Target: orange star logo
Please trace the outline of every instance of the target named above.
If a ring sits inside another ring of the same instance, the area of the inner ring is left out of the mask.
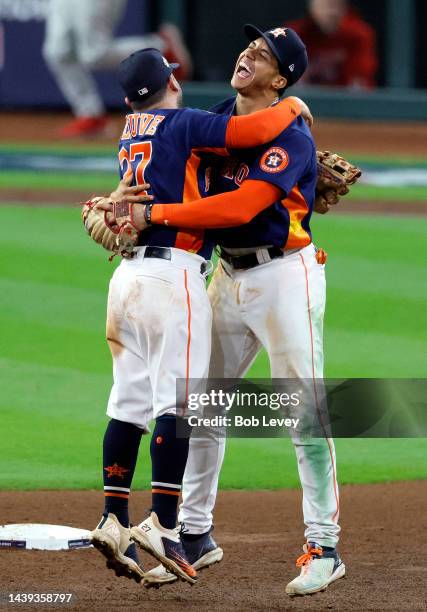
[[[274,29],[269,31],[269,33],[274,34],[272,35],[276,38],[280,36],[287,36],[286,32],[286,28],[276,28]]]
[[[114,476],[124,479],[124,474],[130,471],[130,470],[124,468],[117,465],[119,464],[115,463],[111,466],[109,466],[103,469],[107,472],[107,477],[110,478]]]

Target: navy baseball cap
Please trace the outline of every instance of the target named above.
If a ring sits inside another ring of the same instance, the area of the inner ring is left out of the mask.
[[[130,101],[142,101],[150,97],[160,90],[165,85],[174,69],[178,68],[179,64],[173,63],[169,63],[159,50],[152,48],[147,48],[135,52],[120,63],[118,74],[119,82],[126,95]]]
[[[280,74],[288,80],[287,87],[292,85],[297,82],[304,73],[308,64],[307,50],[303,42],[296,32],[290,28],[286,27],[279,27],[263,32],[255,26],[247,23],[244,27],[245,33],[251,42],[261,37],[266,43],[278,62]]]

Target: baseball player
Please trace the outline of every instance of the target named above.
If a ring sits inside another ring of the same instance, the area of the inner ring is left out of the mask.
[[[127,0],[51,0],[47,14],[46,33],[43,49],[43,55],[64,97],[69,104],[76,118],[61,129],[60,135],[64,137],[86,136],[101,133],[105,130],[107,123],[104,105],[91,71],[96,70],[116,70],[120,62],[132,52],[142,48],[158,48],[171,62],[180,61],[179,78],[188,78],[191,74],[191,59],[178,30],[173,24],[164,24],[158,32],[143,35],[114,38],[114,30],[121,20],[125,12]]]
[[[106,413],[111,417],[104,439],[103,463],[105,510],[99,525],[92,533],[92,544],[107,557],[107,567],[138,581],[143,577],[131,539],[156,558],[171,572],[182,580],[192,583],[196,580],[196,571],[189,562],[177,529],[177,505],[188,452],[188,438],[177,438],[177,424],[186,429],[186,420],[177,415],[175,380],[181,378],[187,381],[185,396],[179,402],[184,404],[191,389],[190,379],[207,377],[211,350],[211,309],[205,286],[206,264],[212,253],[213,240],[203,231],[164,226],[154,226],[140,235],[137,249],[116,270],[110,283],[107,314],[107,339],[112,353],[114,382]],[[145,197],[167,202],[191,200],[205,193],[206,183],[197,179],[198,158],[194,153],[201,148],[219,150],[257,146],[274,138],[299,115],[301,106],[295,98],[249,116],[235,117],[189,109],[180,109],[181,89],[172,72],[174,68],[156,49],[146,49],[133,54],[120,65],[120,81],[133,112],[128,115],[119,147],[120,173],[151,193]],[[155,424],[150,447],[152,466],[152,511],[148,519],[129,530],[128,500],[141,437],[154,417]],[[114,218],[119,219],[119,210],[126,206],[123,202],[114,212]],[[130,209],[130,223],[136,222]]]
[[[314,399],[323,375],[323,320],[325,305],[325,255],[314,247],[310,227],[316,183],[316,151],[310,132],[299,117],[288,130],[266,145],[249,151],[238,152],[221,165],[215,188],[222,194],[180,205],[154,205],[145,207],[145,221],[140,227],[186,225],[195,228],[229,228],[216,232],[216,240],[220,245],[220,261],[208,290],[213,312],[213,327],[210,378],[237,378],[245,374],[262,345],[268,352],[272,377],[276,379],[295,378],[308,381]],[[302,573],[287,585],[286,593],[303,595],[322,590],[345,573],[345,567],[337,554],[339,505],[334,444],[328,437],[316,438],[299,435],[293,438],[303,493],[303,510],[306,527],[304,553],[296,562]],[[244,29],[251,43],[238,59],[232,81],[238,95],[212,109],[228,116],[250,113],[274,102],[278,92],[293,84],[304,71],[307,64],[305,46],[290,28],[278,28],[264,32],[248,24]],[[194,566],[200,568],[220,560],[223,554],[211,538],[212,515],[225,440],[214,436],[210,438],[192,438],[184,480],[180,520],[186,527],[184,544]],[[175,579],[160,567],[145,575],[145,584],[161,584]]]

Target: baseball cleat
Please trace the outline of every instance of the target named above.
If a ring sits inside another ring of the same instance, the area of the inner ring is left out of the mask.
[[[181,540],[188,559],[195,570],[202,570],[212,565],[221,561],[223,557],[223,550],[216,544],[209,531],[196,539],[189,539],[185,532],[181,536]],[[160,565],[145,573],[143,585],[147,588],[159,588],[164,585],[172,583],[176,581],[177,577],[166,569],[163,565]]]
[[[301,571],[300,575],[290,582],[286,587],[286,593],[291,596],[302,595],[307,595],[325,590],[329,584],[345,575],[345,566],[338,555],[336,549],[323,547],[313,542],[308,542],[303,548],[305,554],[299,557],[296,563],[297,567],[301,567]]]
[[[180,579],[194,585],[197,579],[197,575],[196,571],[190,563],[186,555],[180,536],[180,528],[171,529],[167,529],[162,526],[159,521],[156,513],[152,512],[149,518],[144,521],[139,525],[131,528],[131,539],[137,543],[141,548],[160,561],[164,567]]]
[[[130,538],[130,529],[122,526],[114,514],[110,513],[108,515],[104,515],[97,528],[91,532],[90,538],[93,546],[100,551],[107,560],[106,565],[108,569],[114,570],[117,576],[124,576],[133,579],[137,582],[141,582],[144,576],[144,572],[135,560],[125,554],[133,543]]]

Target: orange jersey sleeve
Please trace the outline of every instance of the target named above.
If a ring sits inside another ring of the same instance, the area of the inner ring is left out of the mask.
[[[301,113],[301,108],[299,103],[291,98],[288,98],[273,106],[248,115],[236,116],[232,116],[228,123],[226,131],[226,147],[231,149],[234,148],[249,148],[259,146],[272,140],[276,137],[292,123]]]
[[[180,204],[157,204],[152,207],[151,223],[191,228],[222,228],[236,226],[248,223],[261,211],[283,197],[281,189],[270,183],[257,180],[246,180],[238,190]]]

